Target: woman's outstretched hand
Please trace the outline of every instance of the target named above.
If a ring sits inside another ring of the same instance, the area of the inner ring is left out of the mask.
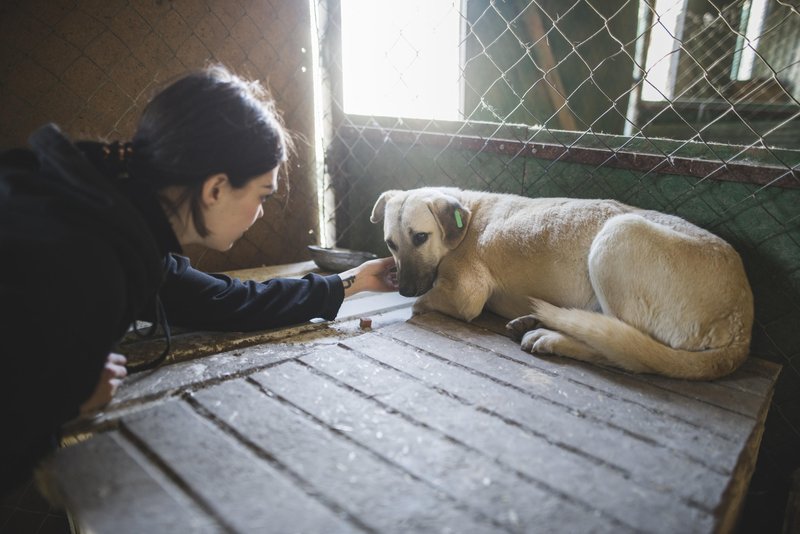
[[[123,379],[127,374],[125,366],[127,362],[126,358],[122,355],[111,352],[108,356],[99,380],[92,394],[80,407],[80,415],[89,415],[101,409],[109,403],[116,392]]]
[[[340,278],[343,280],[345,291],[345,297],[350,296],[362,291],[389,292],[398,290],[394,257],[388,257],[365,262],[359,266],[339,274]]]

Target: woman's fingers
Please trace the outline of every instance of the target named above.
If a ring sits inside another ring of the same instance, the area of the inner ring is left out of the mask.
[[[128,362],[127,361],[126,357],[120,354],[114,353],[110,353],[107,359],[107,361],[118,365],[124,365]]]
[[[111,372],[113,377],[122,378],[127,377],[127,370],[125,366],[128,360],[123,355],[115,353],[110,353],[107,359],[104,370],[107,370]]]
[[[384,259],[384,270],[382,273],[384,277],[385,283],[387,287],[390,291],[398,289],[397,278],[397,271],[396,264],[394,258],[390,256],[390,257]]]
[[[127,360],[124,356],[114,353],[110,353],[107,358],[102,371],[98,382],[91,396],[80,406],[80,413],[86,415],[102,408],[109,403],[117,391],[127,373],[126,364]]]

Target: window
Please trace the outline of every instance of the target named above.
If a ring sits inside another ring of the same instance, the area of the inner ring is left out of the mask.
[[[745,0],[742,7],[741,26],[734,57],[731,78],[742,81],[752,79],[756,53],[763,29],[767,0]]]
[[[650,40],[645,64],[647,72],[642,90],[642,100],[659,101],[672,99],[676,74],[685,9],[684,0],[656,0],[655,5],[656,20],[650,31]]]
[[[451,0],[342,0],[342,36],[344,111],[349,114],[374,115],[455,120],[461,118],[460,33],[461,19],[459,13],[460,4]]]

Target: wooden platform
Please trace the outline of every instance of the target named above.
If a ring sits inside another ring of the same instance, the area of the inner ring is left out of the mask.
[[[107,411],[90,421],[76,421],[70,428],[79,443],[58,451],[49,468],[52,483],[78,523],[91,532],[641,532],[730,532],[752,471],[779,366],[752,358],[732,376],[709,384],[625,374],[554,357],[532,357],[502,334],[502,321],[487,315],[470,325],[438,314],[410,317],[409,298],[374,294],[348,301],[340,320],[244,336],[186,333],[176,339],[176,357],[160,369],[131,376]],[[359,317],[370,316],[372,328],[361,328]],[[138,349],[142,358],[154,347],[144,343]]]

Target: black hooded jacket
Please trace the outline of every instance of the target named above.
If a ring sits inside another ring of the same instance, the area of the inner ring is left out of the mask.
[[[105,167],[100,143],[72,143],[52,124],[38,130],[30,137],[30,149],[9,150],[0,154],[0,385],[0,416],[4,429],[0,447],[0,491],[4,492],[29,476],[36,463],[57,445],[58,428],[78,414],[79,406],[91,395],[107,358],[135,319],[153,319],[158,296],[169,324],[211,330],[252,331],[299,323],[316,317],[334,319],[345,296],[340,277],[309,274],[302,279],[276,279],[263,282],[244,282],[221,275],[210,275],[190,267],[153,192],[134,179],[120,180]]]

